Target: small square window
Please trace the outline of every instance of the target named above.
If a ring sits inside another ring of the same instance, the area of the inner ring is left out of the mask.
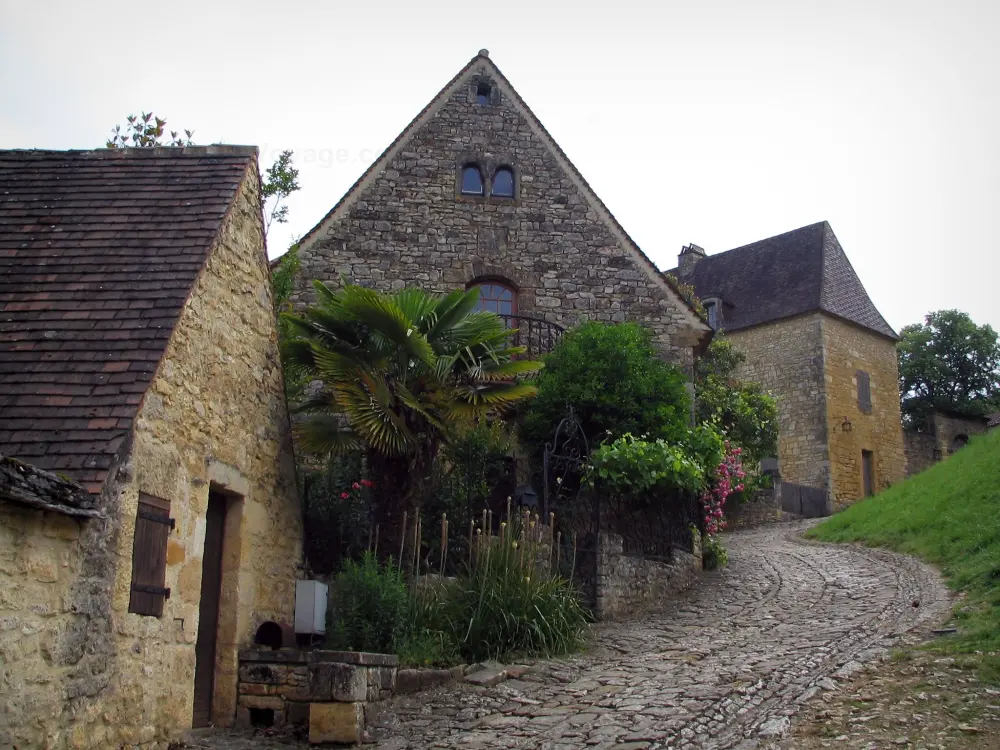
[[[491,85],[485,82],[480,82],[477,86],[477,102],[479,105],[486,106],[491,104],[492,94],[492,89]]]

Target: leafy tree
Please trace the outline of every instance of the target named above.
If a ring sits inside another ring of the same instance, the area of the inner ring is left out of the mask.
[[[722,432],[730,442],[741,448],[743,465],[755,476],[763,458],[777,455],[778,429],[777,407],[774,398],[765,393],[759,384],[742,382],[736,376],[737,369],[746,359],[720,332],[714,338],[705,355],[698,363],[696,369],[696,418],[699,424],[710,425]]]
[[[139,147],[186,146],[192,145],[191,139],[195,131],[183,130],[183,137],[176,131],[169,131],[169,140],[163,140],[167,121],[156,116],[151,112],[142,112],[140,116],[127,115],[124,130],[121,125],[117,125],[113,128],[111,137],[106,141],[106,148],[115,149]]]
[[[262,189],[262,196],[265,202],[265,237],[273,221],[280,224],[287,223],[289,207],[286,202],[289,196],[301,188],[298,182],[299,170],[292,165],[293,150],[283,150],[278,156],[274,163],[265,171],[265,179]]]
[[[434,461],[442,445],[453,438],[459,425],[496,414],[535,394],[535,387],[519,381],[518,376],[536,372],[541,364],[518,358],[526,349],[509,345],[511,333],[496,314],[475,311],[479,292],[475,289],[436,296],[411,287],[389,296],[354,284],[335,292],[316,280],[317,303],[301,315],[283,314],[293,336],[282,345],[288,366],[305,374],[316,387],[296,410],[308,416],[295,425],[302,447],[319,454],[365,449],[371,478],[377,482],[376,503],[385,538],[391,538],[400,511],[417,507],[432,479]]]
[[[929,313],[922,324],[914,324],[903,328],[897,348],[899,363],[899,379],[902,412],[906,421],[913,424],[922,424],[932,411],[940,409],[970,416],[981,416],[1000,409],[1000,345],[997,333],[987,324],[977,326],[967,313],[956,310],[943,310]]]
[[[686,430],[689,422],[690,401],[684,375],[676,368],[663,361],[653,345],[649,331],[634,323],[611,325],[595,322],[588,322],[567,333],[545,361],[545,368],[537,378],[538,394],[527,407],[520,433],[522,442],[530,454],[540,459],[546,442],[551,440],[558,425],[572,406],[593,450],[601,440],[616,438],[628,433],[653,440],[660,438],[673,439]]]

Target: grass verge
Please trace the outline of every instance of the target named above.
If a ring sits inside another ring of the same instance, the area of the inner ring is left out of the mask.
[[[958,634],[934,642],[934,647],[971,657],[978,664],[981,679],[1000,684],[1000,428],[976,438],[968,446],[944,461],[872,498],[860,502],[827,520],[809,532],[808,537],[827,542],[856,542],[871,546],[885,547],[915,556],[940,568],[950,586],[965,595],[954,615]]]

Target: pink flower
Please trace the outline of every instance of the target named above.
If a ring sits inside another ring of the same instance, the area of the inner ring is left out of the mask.
[[[341,499],[348,499],[349,497],[349,493],[345,492],[344,491],[341,495]]]
[[[352,489],[356,490],[360,489],[361,485],[357,482],[356,482],[352,484]]]

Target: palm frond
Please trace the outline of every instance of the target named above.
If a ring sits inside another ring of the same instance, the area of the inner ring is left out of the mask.
[[[428,364],[432,364],[435,354],[425,336],[419,331],[393,298],[381,294],[374,290],[353,286],[349,286],[344,289],[342,301],[345,310],[356,320],[362,323],[394,343],[412,357]]]
[[[319,454],[339,454],[358,450],[362,448],[363,444],[356,432],[347,425],[344,420],[333,415],[319,414],[296,422],[293,427],[294,432],[300,443],[307,451]]]

